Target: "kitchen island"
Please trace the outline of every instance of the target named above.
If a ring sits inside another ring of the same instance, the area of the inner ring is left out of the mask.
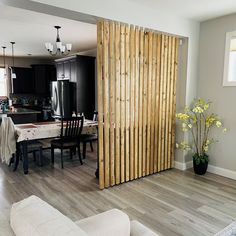
[[[37,122],[37,114],[40,114],[41,112],[42,111],[37,111],[29,109],[23,108],[16,108],[13,110],[8,110],[4,112],[0,112],[0,118],[4,116],[11,117],[14,123],[14,124],[18,124],[27,123]]]

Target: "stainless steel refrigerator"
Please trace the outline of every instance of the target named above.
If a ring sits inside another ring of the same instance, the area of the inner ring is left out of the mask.
[[[68,81],[70,80],[57,80],[59,81],[55,81],[51,82],[51,99],[52,113],[52,117],[56,118],[65,117],[71,117],[73,112],[77,112],[76,109],[76,83],[70,82]]]

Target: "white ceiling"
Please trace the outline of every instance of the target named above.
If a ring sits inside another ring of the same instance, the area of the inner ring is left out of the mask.
[[[89,24],[49,15],[39,13],[17,8],[1,5],[0,10],[0,27],[1,31],[0,36],[0,46],[7,46],[6,52],[8,56],[11,55],[11,48],[10,41],[15,41],[15,55],[18,56],[24,57],[31,53],[33,57],[49,57],[44,45],[45,42],[50,42],[54,43],[56,39],[56,31],[54,28],[55,24],[61,26],[60,35],[61,41],[64,43],[72,43],[72,54],[90,50],[96,48],[96,25]],[[2,51],[1,49],[0,54],[2,56]]]
[[[199,21],[203,21],[236,12],[236,0],[129,0],[137,3],[142,4],[153,9],[159,9],[162,11],[173,12],[174,15],[178,15],[178,16]]]

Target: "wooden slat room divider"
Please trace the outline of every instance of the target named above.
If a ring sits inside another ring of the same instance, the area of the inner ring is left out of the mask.
[[[176,87],[178,52],[179,39],[175,37],[116,22],[102,21],[97,24],[98,39],[97,60],[98,81],[99,143],[99,183],[101,189],[112,186],[171,168],[174,163],[175,116],[176,98]]]

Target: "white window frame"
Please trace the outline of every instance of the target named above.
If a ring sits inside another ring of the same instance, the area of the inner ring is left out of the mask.
[[[232,38],[236,38],[236,31],[231,31],[233,32],[228,32],[226,33],[225,50],[224,67],[223,82],[223,86],[236,86],[236,81],[230,81],[228,80],[229,68],[229,64],[230,50],[230,46],[231,40]]]

